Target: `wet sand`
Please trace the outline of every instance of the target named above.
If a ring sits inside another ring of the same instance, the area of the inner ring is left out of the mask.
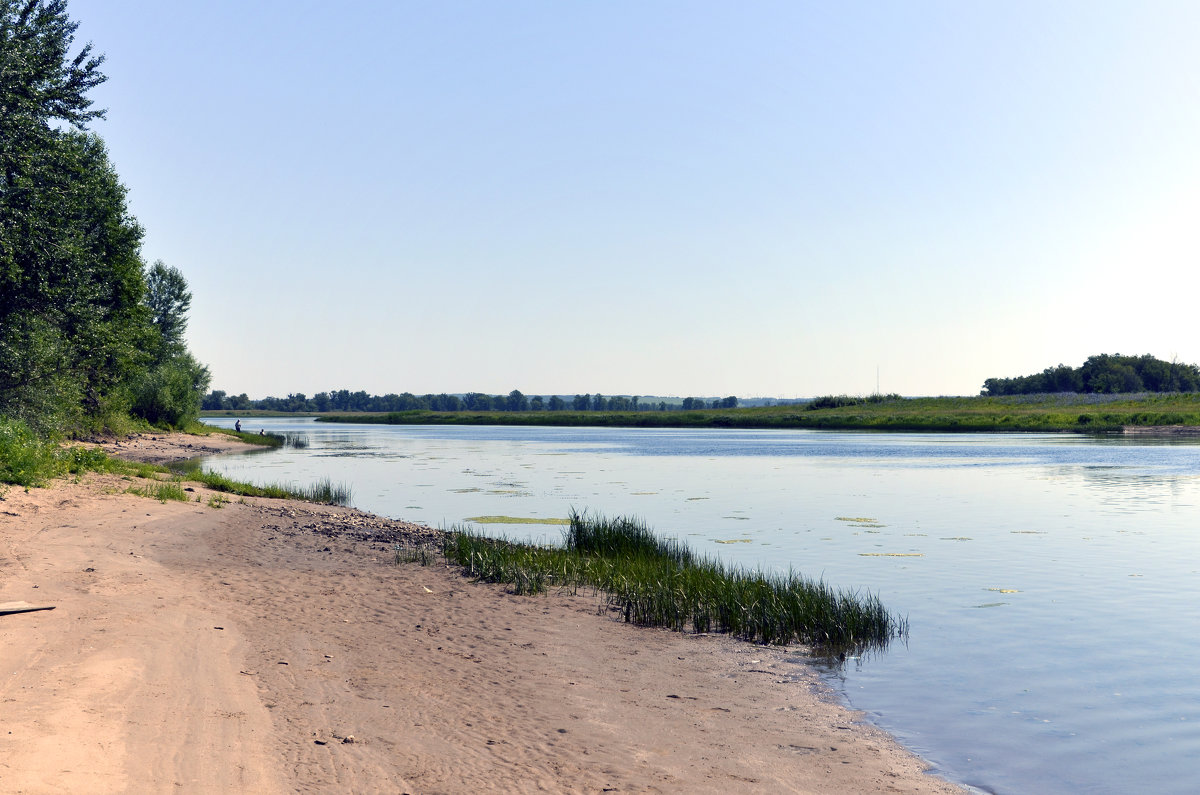
[[[473,583],[446,566],[393,565],[392,543],[433,539],[436,530],[344,509],[289,501],[246,499],[212,507],[213,493],[190,483],[192,503],[166,503],[125,493],[130,483],[114,476],[90,475],[28,492],[11,487],[0,502],[0,602],[22,600],[56,609],[0,616],[0,694],[5,724],[0,734],[0,790],[7,792],[668,792],[953,793],[960,789],[924,772],[925,764],[833,700],[811,668],[793,662],[797,651],[629,626],[602,610],[596,596],[514,596],[495,586]],[[151,434],[105,446],[123,457],[159,460],[189,457],[241,444],[228,438]]]

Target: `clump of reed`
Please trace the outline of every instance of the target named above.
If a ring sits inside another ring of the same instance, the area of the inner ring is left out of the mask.
[[[535,593],[554,587],[575,591],[587,587],[598,593],[630,623],[684,631],[728,633],[745,640],[765,644],[809,643],[824,648],[862,648],[882,645],[908,631],[906,621],[889,614],[874,594],[844,591],[793,572],[780,576],[728,566],[712,559],[700,558],[678,540],[657,538],[642,522],[628,518],[605,519],[572,512],[562,546],[521,544],[505,539],[488,538],[466,528],[453,528],[444,538],[443,555],[480,580],[509,584],[519,594]]]
[[[351,504],[352,489],[344,483],[334,483],[327,477],[311,485],[292,489],[292,493],[300,498],[308,501],[333,505],[347,506]]]
[[[271,439],[271,446],[276,447],[300,449],[306,449],[309,445],[309,439],[307,434],[299,432],[285,432],[281,433],[269,433],[265,435]]]

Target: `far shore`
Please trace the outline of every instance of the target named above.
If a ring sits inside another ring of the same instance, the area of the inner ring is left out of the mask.
[[[203,416],[316,416],[319,422],[415,425],[485,425],[759,429],[863,430],[932,432],[1059,432],[1089,434],[1146,433],[1177,436],[1200,433],[1200,393],[1088,394],[1063,393],[1038,395],[905,398],[897,395],[827,398],[805,404],[692,410],[586,411],[565,410],[479,411],[438,411],[416,410],[366,413],[340,412],[287,414],[251,412],[208,412]]]
[[[963,790],[926,772],[927,764],[839,703],[797,649],[754,646],[724,637],[635,628],[602,612],[598,598],[557,594],[523,598],[464,579],[453,567],[393,564],[394,542],[432,540],[438,531],[349,509],[280,500],[230,498],[187,483],[189,502],[162,502],[128,493],[130,481],[94,474],[41,489],[9,488],[0,501],[0,602],[23,601],[55,609],[0,616],[0,693],[5,703],[6,733],[0,733],[0,778],[6,791],[351,792],[646,792],[955,793]],[[244,447],[231,437],[151,433],[102,444],[111,454],[160,462]]]

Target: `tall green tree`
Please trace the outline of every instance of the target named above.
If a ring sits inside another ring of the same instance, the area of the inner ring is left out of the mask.
[[[106,79],[99,69],[104,58],[92,55],[90,43],[70,57],[77,25],[67,17],[65,0],[0,0],[0,414],[21,417],[44,431],[123,411],[128,404],[128,383],[144,367],[145,315],[141,300],[145,289],[139,253],[142,231],[127,210],[124,192],[101,141],[83,129],[104,112],[93,108],[87,92]]]
[[[146,304],[150,314],[150,320],[158,332],[163,347],[159,359],[169,358],[186,350],[184,336],[187,326],[187,315],[193,298],[183,275],[177,268],[167,266],[162,260],[156,260],[146,273]]]

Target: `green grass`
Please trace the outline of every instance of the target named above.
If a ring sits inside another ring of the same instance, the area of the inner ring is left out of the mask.
[[[170,481],[166,482],[152,482],[142,486],[131,486],[125,492],[140,496],[154,498],[165,504],[169,500],[188,502],[190,498],[179,481]]]
[[[1200,426],[1200,393],[1175,394],[1101,395],[1079,394],[910,398],[888,395],[859,398],[832,396],[797,405],[692,411],[602,412],[442,412],[416,411],[381,414],[351,414],[318,417],[318,421],[385,424],[452,424],[560,426],[779,428],[801,428],[843,430],[962,431],[1117,432],[1128,426]]]
[[[309,486],[274,485],[256,486],[202,470],[197,462],[184,462],[171,467],[126,461],[111,457],[98,449],[71,445],[61,445],[38,437],[22,422],[0,418],[0,485],[16,485],[26,488],[41,487],[60,476],[90,472],[112,473],[153,481],[154,485],[131,487],[130,491],[158,499],[187,499],[180,485],[158,482],[161,475],[165,473],[201,483],[214,490],[245,496],[303,500],[338,505],[350,505],[352,492],[349,486],[325,479]]]
[[[347,484],[336,484],[326,478],[312,485],[303,487],[275,484],[256,485],[233,479],[219,473],[204,470],[197,462],[189,461],[171,465],[171,471],[189,480],[197,482],[213,490],[242,496],[284,499],[296,499],[327,504],[347,506],[351,503],[352,491]]]
[[[287,444],[287,435],[269,433],[265,434],[245,432],[241,432],[231,429],[197,423],[184,431],[196,435],[205,435],[220,434],[230,436],[250,444],[268,447],[281,447]]]
[[[480,580],[508,584],[519,594],[537,593],[552,587],[574,591],[587,587],[605,595],[607,603],[621,613],[627,622],[682,631],[728,633],[748,641],[767,644],[808,643],[827,649],[878,647],[907,632],[907,622],[888,613],[874,595],[840,590],[792,572],[780,577],[728,566],[714,560],[698,557],[678,540],[657,538],[643,523],[632,519],[591,517],[573,512],[561,546],[538,546],[485,537],[469,529],[455,528],[446,534],[443,549],[445,558]]]

